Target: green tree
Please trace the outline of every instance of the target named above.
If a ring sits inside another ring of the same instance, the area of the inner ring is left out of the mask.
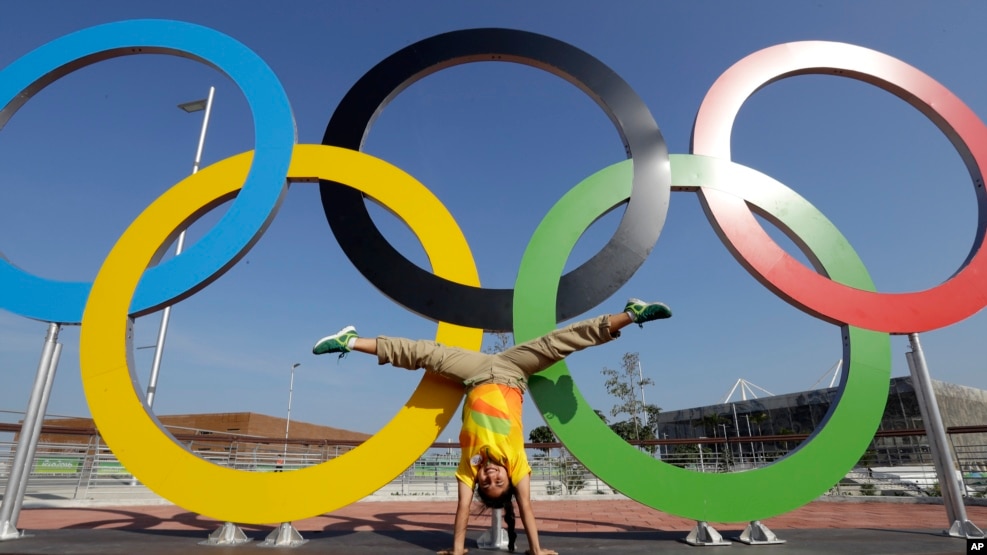
[[[513,345],[513,336],[509,333],[500,331],[490,333],[493,343],[484,348],[482,352],[489,354],[494,354],[502,352]]]
[[[714,437],[718,437],[718,433],[717,430],[720,425],[728,422],[728,420],[720,415],[715,413],[705,415],[700,419],[700,423],[704,430],[707,436]]]
[[[625,421],[617,422],[609,426],[617,435],[626,440],[631,441],[642,439],[640,436],[642,435],[640,427],[635,424],[632,420],[627,420]]]
[[[585,474],[587,471],[583,465],[564,448],[559,459],[561,479],[566,489],[567,493],[571,495],[576,493],[584,488],[586,484]]]
[[[768,420],[768,414],[764,412],[749,415],[749,421],[757,427],[759,436],[763,434],[761,427],[762,424]]]
[[[855,467],[869,467],[875,464],[876,458],[876,452],[873,448],[869,448],[862,454]]]
[[[778,435],[793,435],[797,432],[789,428],[785,427],[781,427],[778,431]],[[789,442],[783,441],[783,448],[786,453],[790,450],[789,446]]]
[[[650,378],[646,378],[641,375],[639,353],[624,353],[619,370],[605,367],[601,372],[606,378],[604,385],[608,393],[619,401],[610,409],[610,416],[628,415],[627,419],[610,425],[611,429],[619,436],[628,441],[656,439],[660,407],[643,402],[643,387],[655,384]],[[656,446],[649,446],[648,450],[653,453]]]
[[[700,444],[680,444],[675,446],[670,455],[666,457],[666,462],[682,468],[692,468],[705,470],[705,460],[710,459],[712,452],[709,448],[701,446]]]
[[[651,437],[645,438],[646,439],[657,439],[658,435],[658,429],[659,423],[658,419],[661,409],[655,405],[651,404],[644,405],[644,410],[646,415],[645,422],[645,433]]]
[[[544,425],[533,428],[529,434],[529,442],[539,444],[550,443],[556,443],[558,440],[552,430],[547,425]],[[550,449],[548,448],[539,448],[540,451],[547,454]]]
[[[760,412],[758,413],[749,415],[749,422],[753,424],[757,427],[758,436],[763,436],[762,428],[762,424],[766,422],[769,418],[767,412]],[[764,444],[761,440],[760,445],[761,454],[762,460],[764,457]]]
[[[718,430],[721,430],[721,425],[730,422],[726,418],[716,413],[704,415],[699,421],[699,424],[703,429],[707,437],[720,437]],[[718,462],[722,462],[727,466],[731,461],[728,445],[723,450],[723,455],[724,461],[719,461],[721,454],[721,450],[718,443],[714,443],[712,450]]]

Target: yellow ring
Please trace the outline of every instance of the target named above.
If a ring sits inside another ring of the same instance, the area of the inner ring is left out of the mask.
[[[223,521],[256,524],[288,522],[329,512],[366,497],[396,477],[429,448],[452,417],[463,397],[462,387],[427,372],[407,403],[384,428],[356,449],[340,457],[312,467],[286,473],[263,473],[235,470],[215,465],[187,451],[149,414],[134,387],[129,309],[137,283],[162,246],[195,218],[235,195],[247,174],[253,154],[248,152],[223,160],[181,181],[161,196],[134,221],[109,253],[95,280],[83,316],[80,341],[82,382],[94,421],[105,440],[124,466],[153,491],[187,510]],[[439,200],[414,178],[386,162],[356,151],[321,145],[295,145],[289,172],[289,181],[333,180],[360,190],[389,208],[416,233],[431,261],[435,274],[462,284],[480,286],[474,260],[460,228]],[[483,331],[439,322],[436,339],[443,343],[479,350]]]

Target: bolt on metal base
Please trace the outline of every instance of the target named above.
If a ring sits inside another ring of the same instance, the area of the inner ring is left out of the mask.
[[[23,533],[16,528],[10,521],[5,521],[0,524],[0,541],[4,541],[22,538],[25,537]]]
[[[690,545],[699,546],[728,546],[732,543],[723,539],[722,535],[718,532],[705,521],[697,521],[697,525],[692,529],[687,537],[684,541]]]
[[[490,528],[483,533],[477,540],[477,544],[480,549],[489,550],[507,550],[509,542],[507,532],[502,526],[503,518],[503,509],[494,509],[492,512],[492,520]]]
[[[199,545],[222,546],[234,546],[248,543],[252,541],[238,526],[230,522],[225,522],[221,527],[210,534],[207,540],[198,543]]]
[[[744,544],[754,545],[783,544],[787,541],[779,539],[769,528],[759,521],[755,520],[750,522],[740,536],[736,539]]]
[[[978,528],[975,524],[968,520],[961,521],[959,520],[955,520],[948,531],[945,531],[946,535],[953,537],[957,537],[971,539],[984,539],[985,535],[983,531]]]
[[[258,544],[259,547],[289,547],[294,548],[306,543],[310,540],[303,539],[299,532],[293,526],[290,522],[284,522],[267,536],[264,541]]]

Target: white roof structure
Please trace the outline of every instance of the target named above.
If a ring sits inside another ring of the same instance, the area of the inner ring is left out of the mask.
[[[758,399],[758,391],[767,396],[774,396],[775,394],[743,378],[739,378],[734,384],[727,394],[721,398],[718,404],[724,404],[732,402],[733,397],[739,390],[740,396],[740,400],[745,401],[749,399]],[[823,381],[826,377],[832,375],[828,387],[834,387],[841,375],[843,361],[840,359],[821,376],[813,385],[808,388],[810,390],[815,389],[818,384]]]

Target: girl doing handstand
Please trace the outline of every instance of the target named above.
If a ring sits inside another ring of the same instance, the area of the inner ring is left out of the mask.
[[[622,312],[580,321],[495,354],[482,353],[456,347],[447,347],[430,340],[414,340],[381,336],[374,338],[360,337],[352,325],[319,340],[313,349],[313,354],[360,352],[376,355],[379,363],[411,370],[424,369],[460,382],[468,389],[462,415],[460,439],[462,455],[456,474],[458,486],[458,505],[455,519],[453,549],[439,553],[455,555],[466,553],[465,543],[470,507],[474,494],[489,508],[503,508],[508,530],[509,548],[513,553],[516,536],[512,499],[516,499],[531,555],[556,555],[555,551],[541,548],[530,500],[530,469],[525,452],[522,419],[523,392],[527,389],[528,377],[545,369],[576,351],[605,343],[618,337],[623,326],[671,317],[671,310],[663,303],[649,303],[631,298]]]

